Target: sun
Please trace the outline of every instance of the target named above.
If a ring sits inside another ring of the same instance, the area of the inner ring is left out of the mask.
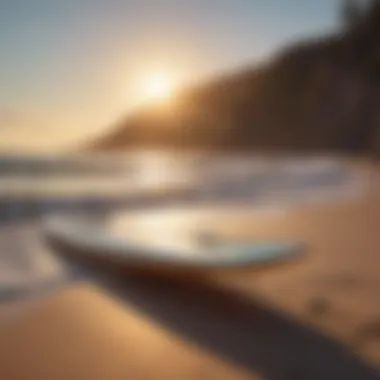
[[[176,85],[174,77],[171,76],[165,73],[155,73],[147,76],[142,80],[141,87],[141,96],[142,100],[164,100],[169,98],[173,95]]]

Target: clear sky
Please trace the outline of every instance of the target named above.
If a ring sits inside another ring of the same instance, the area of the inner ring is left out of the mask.
[[[0,140],[11,136],[17,131],[35,138],[39,135],[72,136],[97,131],[125,111],[131,108],[135,101],[136,93],[147,75],[158,70],[174,75],[178,85],[214,74],[256,62],[293,40],[328,32],[337,24],[337,8],[339,1],[329,0],[134,0],[0,0]]]

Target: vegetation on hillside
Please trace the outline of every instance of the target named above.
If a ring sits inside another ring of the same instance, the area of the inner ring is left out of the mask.
[[[122,149],[129,146],[152,146],[201,147],[227,149],[287,149],[308,151],[313,150],[357,152],[380,152],[380,0],[372,0],[366,9],[355,8],[355,2],[348,2],[344,10],[344,25],[336,34],[312,41],[306,41],[286,48],[265,65],[219,79],[195,88],[189,89],[180,94],[171,107],[160,104],[144,109],[133,115],[121,120],[110,133],[94,142],[91,147],[97,149]]]

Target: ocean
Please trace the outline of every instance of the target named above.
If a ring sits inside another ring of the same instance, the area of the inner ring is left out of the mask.
[[[360,170],[355,170],[350,161],[341,157],[325,156],[274,156],[254,155],[196,154],[155,151],[141,151],[121,155],[105,156],[0,156],[0,301],[29,296],[43,292],[71,281],[73,272],[44,243],[41,225],[46,218],[53,214],[70,214],[105,215],[118,213],[121,217],[113,218],[112,233],[125,235],[126,230],[143,240],[158,245],[166,240],[179,245],[197,229],[210,229],[224,219],[243,218],[284,217],[290,209],[309,203],[336,201],[359,195],[370,186],[368,175]]]

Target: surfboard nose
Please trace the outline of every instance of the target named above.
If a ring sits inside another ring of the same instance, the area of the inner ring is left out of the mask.
[[[255,241],[257,242],[233,243],[225,243],[217,247],[210,249],[210,253],[221,258],[228,258],[235,262],[240,262],[241,264],[248,263],[269,263],[294,258],[301,255],[306,251],[306,247],[304,243],[291,241],[278,241],[280,242],[266,241],[261,242]]]

